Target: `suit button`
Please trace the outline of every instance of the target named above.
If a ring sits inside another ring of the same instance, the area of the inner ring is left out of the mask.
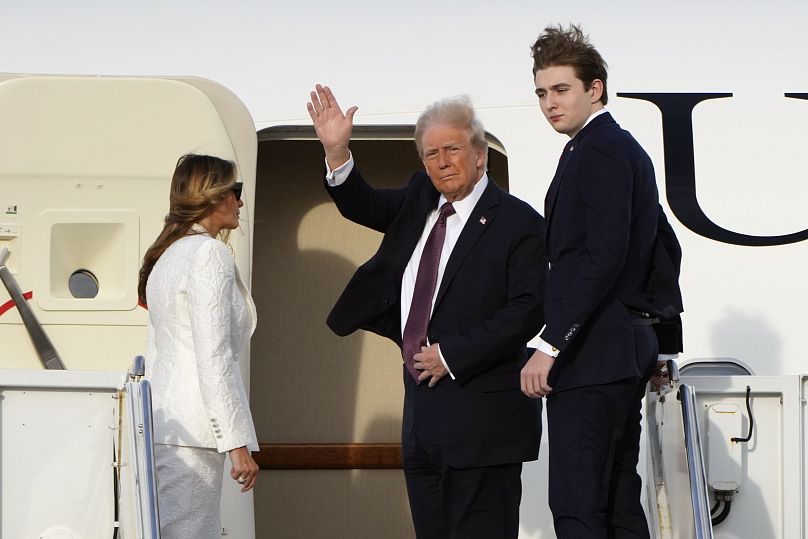
[[[216,435],[216,437],[217,439],[221,439],[222,437],[222,435],[220,434],[218,435]]]
[[[213,417],[210,421],[213,423],[216,423],[217,420],[214,418]]]

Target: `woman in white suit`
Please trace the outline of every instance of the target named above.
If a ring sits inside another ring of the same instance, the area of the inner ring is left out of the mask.
[[[246,492],[254,486],[259,470],[251,455],[258,447],[246,393],[237,362],[239,354],[248,343],[256,324],[255,307],[240,278],[229,246],[225,243],[230,231],[239,226],[241,184],[236,182],[236,168],[232,162],[210,156],[186,155],[179,159],[171,182],[170,207],[162,232],[146,253],[140,275],[138,292],[141,303],[148,307],[146,355],[146,374],[152,384],[155,448],[162,539],[209,539],[221,537],[220,504],[225,452],[233,465],[229,474]]]

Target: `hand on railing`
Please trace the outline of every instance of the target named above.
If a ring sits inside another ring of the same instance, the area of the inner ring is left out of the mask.
[[[666,360],[662,360],[657,362],[655,369],[649,381],[654,391],[659,392],[664,385],[670,387],[670,380]]]

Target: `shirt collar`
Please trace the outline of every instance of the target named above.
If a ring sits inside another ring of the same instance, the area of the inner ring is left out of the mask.
[[[595,118],[599,116],[608,112],[608,111],[605,107],[590,115],[590,116],[582,127],[581,130],[587,125]]]
[[[475,184],[471,193],[461,200],[453,202],[452,205],[456,213],[460,218],[463,224],[467,221],[486,188],[488,184],[488,179],[487,172],[484,172],[479,181]],[[439,209],[447,200],[444,195],[441,195],[438,204]]]

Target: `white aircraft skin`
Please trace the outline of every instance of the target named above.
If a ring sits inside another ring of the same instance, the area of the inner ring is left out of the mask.
[[[501,141],[508,156],[510,191],[543,212],[544,196],[566,138],[554,132],[542,116],[535,96],[529,47],[547,24],[579,22],[610,65],[608,110],[643,144],[655,163],[661,199],[683,246],[682,284],[685,301],[683,359],[729,357],[743,361],[758,375],[798,374],[806,371],[804,330],[808,295],[808,241],[764,247],[741,246],[710,239],[685,227],[672,213],[664,195],[666,183],[661,113],[651,102],[618,97],[616,93],[732,93],[732,97],[701,102],[693,111],[697,203],[711,220],[727,230],[754,236],[776,236],[808,229],[808,194],[804,126],[808,124],[808,101],[784,98],[784,93],[808,93],[808,3],[794,0],[698,2],[598,1],[560,2],[520,1],[474,3],[451,0],[435,3],[421,0],[394,3],[347,0],[339,2],[194,1],[121,3],[96,1],[72,3],[58,1],[16,2],[0,0],[0,73],[166,76],[190,75],[208,78],[226,86],[244,101],[259,129],[282,125],[312,125],[304,106],[315,83],[328,83],[344,108],[357,104],[356,124],[413,124],[422,108],[438,98],[459,94],[470,95],[487,130]],[[544,507],[522,507],[523,537],[546,537],[549,514]],[[528,465],[524,475],[525,499],[538,506],[546,499],[543,472]]]
[[[191,75],[209,78],[231,89],[248,106],[258,129],[276,125],[311,125],[304,106],[310,90],[318,81],[330,85],[343,106],[359,105],[356,124],[413,123],[424,106],[441,97],[463,93],[472,97],[487,130],[501,140],[508,155],[511,191],[542,210],[544,196],[566,137],[555,133],[541,115],[533,91],[529,47],[545,24],[579,22],[610,64],[609,107],[620,124],[632,132],[654,159],[661,193],[665,184],[660,111],[650,102],[616,97],[617,92],[730,92],[734,96],[697,105],[694,114],[698,200],[708,217],[726,229],[753,235],[779,235],[808,229],[802,126],[808,122],[808,103],[783,97],[784,92],[808,92],[806,59],[808,4],[797,2],[680,2],[655,5],[644,2],[508,2],[498,7],[458,2],[410,2],[394,5],[350,0],[342,2],[148,2],[123,6],[98,1],[69,4],[55,1],[0,4],[0,71],[11,73],[129,75]],[[682,283],[685,300],[685,357],[735,357],[749,364],[757,374],[797,373],[803,370],[801,298],[808,298],[808,281],[802,277],[808,246],[804,244],[750,248],[707,240],[672,219],[684,247]]]

